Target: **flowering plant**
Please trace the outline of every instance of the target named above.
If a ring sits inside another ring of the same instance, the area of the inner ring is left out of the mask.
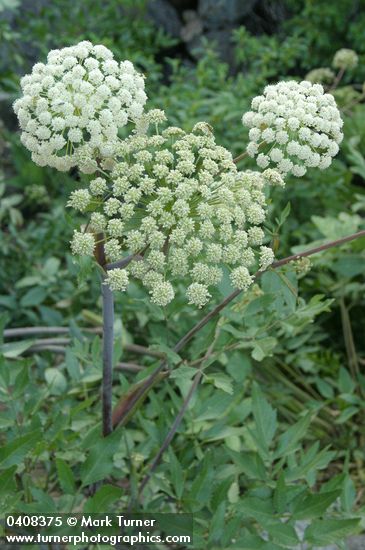
[[[46,64],[39,63],[21,82],[23,96],[14,103],[22,132],[21,139],[36,163],[64,171],[74,167],[86,174],[87,185],[72,191],[67,205],[89,217],[86,226],[74,232],[71,246],[72,254],[94,256],[103,270],[102,293],[103,303],[103,434],[108,435],[116,424],[126,418],[136,404],[159,378],[166,366],[165,360],[144,382],[138,385],[112,416],[113,316],[113,291],[127,291],[130,279],[138,280],[147,290],[153,303],[164,308],[173,300],[178,287],[183,283],[187,302],[201,309],[213,298],[211,293],[227,271],[235,290],[211,311],[176,344],[173,351],[177,352],[214,316],[241,292],[246,290],[271,266],[275,268],[328,247],[360,236],[361,232],[334,243],[274,262],[274,252],[269,245],[270,235],[264,231],[268,216],[268,197],[271,184],[284,187],[286,175],[303,176],[309,167],[327,168],[338,151],[342,138],[342,121],[333,96],[316,83],[290,81],[267,86],[262,95],[252,99],[252,110],[243,115],[243,123],[250,127],[247,151],[234,159],[229,151],[216,143],[212,128],[206,122],[199,122],[188,132],[168,125],[162,110],[145,110],[144,78],[129,61],[117,62],[108,48],[85,41],[72,47],[50,52]],[[261,171],[240,170],[237,165],[246,155],[255,157]]]

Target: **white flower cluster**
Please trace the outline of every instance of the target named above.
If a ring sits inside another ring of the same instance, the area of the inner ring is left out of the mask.
[[[351,49],[344,48],[337,51],[334,56],[332,64],[334,68],[345,70],[347,69],[351,69],[357,66],[358,62],[358,56],[355,51]]]
[[[74,46],[51,51],[48,55],[46,64],[38,63],[34,66],[31,74],[25,76],[21,79],[22,97],[13,104],[22,130],[21,141],[31,151],[33,161],[42,166],[49,165],[65,172],[76,165],[85,173],[93,173],[97,167],[96,159],[110,158],[114,155],[118,141],[118,130],[130,121],[135,122],[141,117],[147,97],[144,90],[144,77],[136,71],[130,61],[116,62],[110,50],[101,45],[94,45],[86,40]]]
[[[108,177],[98,177],[91,181],[89,189],[75,191],[70,198],[70,205],[82,211],[89,206],[93,211],[89,227],[96,233],[104,232],[105,238],[104,250],[109,261],[114,262],[126,255],[136,254],[136,258],[124,269],[109,271],[106,280],[113,289],[125,290],[130,278],[137,278],[149,290],[152,302],[164,307],[173,300],[177,284],[185,280],[187,301],[201,308],[209,301],[211,289],[219,284],[223,276],[223,265],[229,269],[233,286],[246,290],[253,282],[252,272],[267,267],[274,259],[272,250],[263,245],[264,233],[261,226],[266,217],[265,178],[256,172],[239,172],[229,152],[217,144],[207,124],[199,122],[189,134],[176,127],[170,127],[155,135],[135,135],[120,143],[118,150],[118,159]],[[72,244],[72,252],[93,253],[85,236],[76,232]],[[153,111],[145,118],[146,127],[153,121],[161,122],[164,118],[160,111]],[[271,170],[267,177],[279,184],[283,180]]]
[[[273,164],[281,174],[291,173],[296,176],[304,176],[308,167],[327,168],[338,151],[343,137],[342,130],[343,123],[333,95],[325,93],[323,87],[319,84],[312,84],[307,81],[300,82],[290,81],[267,86],[263,94],[254,98],[251,105],[252,111],[243,114],[242,123],[250,128],[247,151],[250,156],[255,157],[259,167],[264,169]]]

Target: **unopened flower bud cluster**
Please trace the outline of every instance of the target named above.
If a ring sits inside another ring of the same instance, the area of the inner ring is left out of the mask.
[[[256,159],[258,166],[263,169],[274,166],[277,170],[284,174],[291,173],[295,176],[303,176],[309,167],[315,167],[322,169],[329,167],[334,156],[338,153],[339,145],[343,138],[342,129],[343,123],[334,98],[331,94],[324,93],[323,87],[319,84],[312,84],[307,81],[300,82],[290,81],[267,86],[262,95],[254,98],[251,106],[252,110],[244,114],[242,120],[243,124],[249,127],[249,143],[247,147],[248,154]]]
[[[266,217],[266,202],[264,188],[267,181],[282,185],[282,177],[272,169],[265,178],[256,172],[239,172],[229,152],[216,143],[208,125],[201,123],[196,125],[190,134],[172,126],[162,131],[161,135],[135,135],[121,143],[118,150],[118,160],[108,178],[97,177],[91,181],[89,189],[74,191],[68,204],[81,211],[93,204],[100,204],[91,215],[90,227],[95,233],[103,232],[106,238],[104,248],[109,261],[114,262],[126,255],[137,255],[125,269],[114,269],[108,273],[107,281],[113,289],[125,290],[128,281],[132,278],[140,280],[150,293],[152,302],[164,307],[173,300],[178,282],[185,281],[187,302],[201,308],[211,299],[211,290],[219,284],[223,276],[223,265],[229,269],[232,283],[236,288],[247,289],[253,281],[252,273],[258,269],[266,269],[274,259],[272,250],[263,245],[264,233],[261,227]],[[73,253],[92,254],[91,235],[76,232],[72,244]],[[146,126],[152,121],[161,122],[164,118],[160,111],[152,111],[147,118]]]
[[[323,67],[324,68],[319,68],[311,70],[306,76],[305,79],[313,84],[317,83],[320,84],[328,84],[332,83],[335,77],[335,73],[329,68]]]
[[[358,56],[356,52],[352,49],[342,48],[335,53],[332,64],[334,68],[343,70],[355,68],[358,63]]]
[[[129,121],[136,122],[142,115],[147,97],[144,90],[144,77],[136,71],[130,61],[117,62],[109,49],[102,45],[93,45],[86,40],[74,46],[52,51],[48,54],[47,62],[34,65],[32,73],[21,78],[22,97],[13,104],[22,130],[21,141],[32,152],[32,160],[41,166],[50,166],[65,171],[76,165],[85,173],[93,173],[97,167],[96,159],[113,157],[118,141],[118,130],[126,125]]]

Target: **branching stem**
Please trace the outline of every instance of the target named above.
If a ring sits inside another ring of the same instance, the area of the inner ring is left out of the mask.
[[[207,314],[186,333],[177,343],[172,350],[177,353],[183,349],[186,345],[201,329],[207,325],[209,321],[215,317],[243,291],[237,289],[230,294],[212,310]],[[272,264],[269,269],[276,269],[301,258],[307,257],[365,236],[365,229],[356,233],[307,250],[287,257],[277,261]],[[130,400],[127,407],[124,409],[122,418],[118,418],[117,424],[126,418],[140,398],[143,395],[153,386],[158,374],[168,366],[167,361],[162,361],[153,373],[149,376]],[[256,280],[263,274],[263,271],[258,271],[254,276]]]

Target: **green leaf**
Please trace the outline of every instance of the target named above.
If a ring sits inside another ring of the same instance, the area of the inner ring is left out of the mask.
[[[167,359],[171,362],[172,365],[175,365],[181,362],[182,360],[180,356],[165,344],[161,342],[157,343],[159,344],[154,344],[150,346],[150,350],[155,350],[161,352],[165,354]]]
[[[40,305],[44,300],[47,294],[46,290],[42,287],[38,286],[36,287],[31,289],[24,295],[20,301],[20,305],[25,308],[28,307]]]
[[[317,387],[322,396],[327,399],[332,399],[334,396],[334,392],[332,386],[325,380],[321,378],[317,378],[315,381]]]
[[[282,472],[278,479],[273,495],[273,499],[274,505],[276,512],[281,513],[285,512],[286,508],[287,500],[287,487],[285,483],[285,478]]]
[[[299,500],[294,508],[293,512],[293,516],[296,520],[307,519],[312,519],[317,518],[323,515],[330,505],[340,496],[341,492],[340,490],[339,490],[309,495],[304,498]]]
[[[356,385],[348,370],[343,367],[340,367],[339,372],[338,387],[341,393],[352,393]]]
[[[239,498],[239,485],[237,481],[234,481],[231,485],[227,493],[228,501],[233,504],[238,502]]]
[[[280,225],[283,225],[289,215],[291,210],[291,206],[290,202],[288,202],[283,210],[280,215]]]
[[[86,460],[82,465],[80,469],[80,475],[83,487],[96,482],[109,476],[113,469],[113,456],[120,445],[120,440],[121,436],[119,430],[117,430],[110,435],[102,439],[93,445]]]
[[[353,481],[350,476],[346,473],[343,484],[341,496],[341,502],[343,507],[345,511],[349,513],[352,509],[356,499],[356,489]]]
[[[93,497],[89,498],[85,504],[84,508],[84,512],[91,513],[103,513],[106,511],[110,511],[111,506],[121,498],[123,494],[123,490],[121,488],[106,484],[101,487],[95,494]]]
[[[336,424],[342,424],[346,422],[353,416],[359,413],[359,407],[353,406],[349,406],[351,407],[346,407],[336,419]]]
[[[293,526],[286,523],[279,522],[272,525],[269,525],[266,527],[270,537],[273,541],[273,542],[281,545],[285,547],[291,548],[299,543],[299,539]]]
[[[22,340],[18,342],[5,343],[1,347],[1,353],[7,358],[15,358],[19,356],[32,346],[35,342],[32,340]]]
[[[18,374],[15,379],[14,385],[14,389],[12,395],[14,399],[20,398],[23,394],[25,389],[29,383],[29,373],[30,371],[28,366],[26,365],[27,366],[23,366]]]
[[[276,295],[276,300],[275,304],[278,314],[285,312],[288,307],[291,311],[295,311],[298,291],[298,283],[296,274],[293,272],[286,272],[285,275],[282,271],[274,270],[265,272],[262,278],[262,287],[265,293],[267,292]],[[286,303],[286,307],[284,307]]]
[[[199,504],[199,509],[208,504],[210,500],[212,492],[214,471],[213,472],[211,454],[207,453],[202,463],[200,464],[198,472],[191,486],[190,494],[194,501]]]
[[[231,546],[232,549],[243,550],[280,550],[282,547],[275,544],[271,542],[266,542],[261,538],[255,535],[246,535],[240,540],[235,544]]]
[[[36,444],[40,441],[41,437],[41,430],[36,430],[25,435],[21,436],[0,448],[0,468],[3,469],[8,468],[14,465],[19,465],[23,460],[30,450],[34,448]]]
[[[263,500],[263,499],[256,497],[246,497],[241,499],[237,506],[239,511],[244,513],[243,514],[248,517],[251,517],[257,520],[257,521],[266,525],[269,520],[273,520],[275,516],[272,499]]]
[[[60,395],[65,392],[67,386],[67,382],[64,376],[61,371],[57,368],[47,368],[45,371],[45,378],[49,386],[49,390],[52,395]]]
[[[59,259],[55,257],[49,257],[44,264],[42,269],[42,273],[47,277],[51,277],[55,275],[58,271],[61,263]]]
[[[267,475],[264,463],[258,453],[254,452],[237,452],[230,450],[228,452],[237,467],[237,473],[241,474],[242,473],[246,475],[250,479],[258,479],[263,481],[267,479]]]
[[[208,543],[209,547],[215,541],[219,542],[224,534],[225,528],[225,522],[226,504],[224,501],[220,503],[212,517],[210,526],[210,530]]]
[[[72,379],[78,381],[80,378],[80,370],[79,361],[74,351],[70,348],[66,348],[65,360],[67,372]]]
[[[34,511],[34,513],[42,513],[46,510],[51,513],[55,513],[57,511],[55,503],[52,497],[44,491],[36,487],[31,487],[30,491],[33,497],[36,502],[35,504],[31,503],[29,505],[29,512]],[[27,510],[26,505],[23,505],[23,510],[25,511]]]
[[[189,380],[194,377],[197,373],[197,370],[191,367],[185,366],[181,366],[171,371],[170,378],[171,379],[185,380]]]
[[[251,355],[255,360],[261,362],[266,356],[271,356],[273,351],[277,344],[277,339],[272,337],[268,337],[258,340],[254,340],[254,347]]]
[[[259,444],[265,451],[267,453],[276,431],[277,425],[277,416],[275,411],[268,402],[257,383],[254,383],[252,393],[252,410],[255,421],[255,435]]]
[[[184,487],[184,483],[185,475],[183,470],[176,456],[171,447],[169,447],[169,457],[171,481],[175,491],[175,493],[178,499],[181,499],[183,493]]]
[[[344,519],[346,520],[337,519],[319,520],[312,522],[305,532],[305,541],[306,541],[317,546],[321,546],[338,543],[340,540],[345,538],[358,532],[360,528],[360,524],[361,518],[355,519]]]
[[[291,310],[294,311],[296,303],[298,296],[298,292],[297,279],[295,273],[287,273],[287,275],[278,270],[273,271],[281,280],[283,284],[282,291],[283,296],[286,304],[290,306]]]
[[[308,413],[292,426],[278,438],[278,442],[277,447],[275,454],[275,458],[281,457],[285,455],[288,455],[296,450],[298,446],[298,442],[303,438],[307,431],[311,421],[313,417],[313,413]]]
[[[365,257],[358,255],[351,255],[347,254],[340,258],[336,261],[330,266],[332,270],[336,272],[339,276],[347,279],[352,278],[364,273],[365,265]]]
[[[231,395],[233,394],[233,390],[232,381],[228,376],[223,373],[213,373],[215,374],[210,374],[206,378],[207,381],[212,381],[215,387]]]
[[[274,302],[276,298],[275,294],[271,293],[265,293],[265,294],[254,299],[249,303],[244,312],[245,317],[249,316],[254,315],[260,312],[261,313],[267,308]]]
[[[0,474],[0,495],[4,496],[6,494],[11,493],[16,490],[16,485],[14,477],[15,473],[17,469],[17,466],[13,466],[7,469]]]
[[[318,443],[315,443],[307,452],[299,465],[295,467],[288,470],[285,474],[285,480],[288,482],[295,481],[299,479],[305,478],[311,471],[318,470],[325,468],[334,457],[337,453],[328,451],[329,446],[318,453]]]
[[[58,477],[59,482],[62,489],[65,494],[75,494],[75,482],[73,473],[70,467],[64,460],[57,458],[56,461],[56,465]]]

